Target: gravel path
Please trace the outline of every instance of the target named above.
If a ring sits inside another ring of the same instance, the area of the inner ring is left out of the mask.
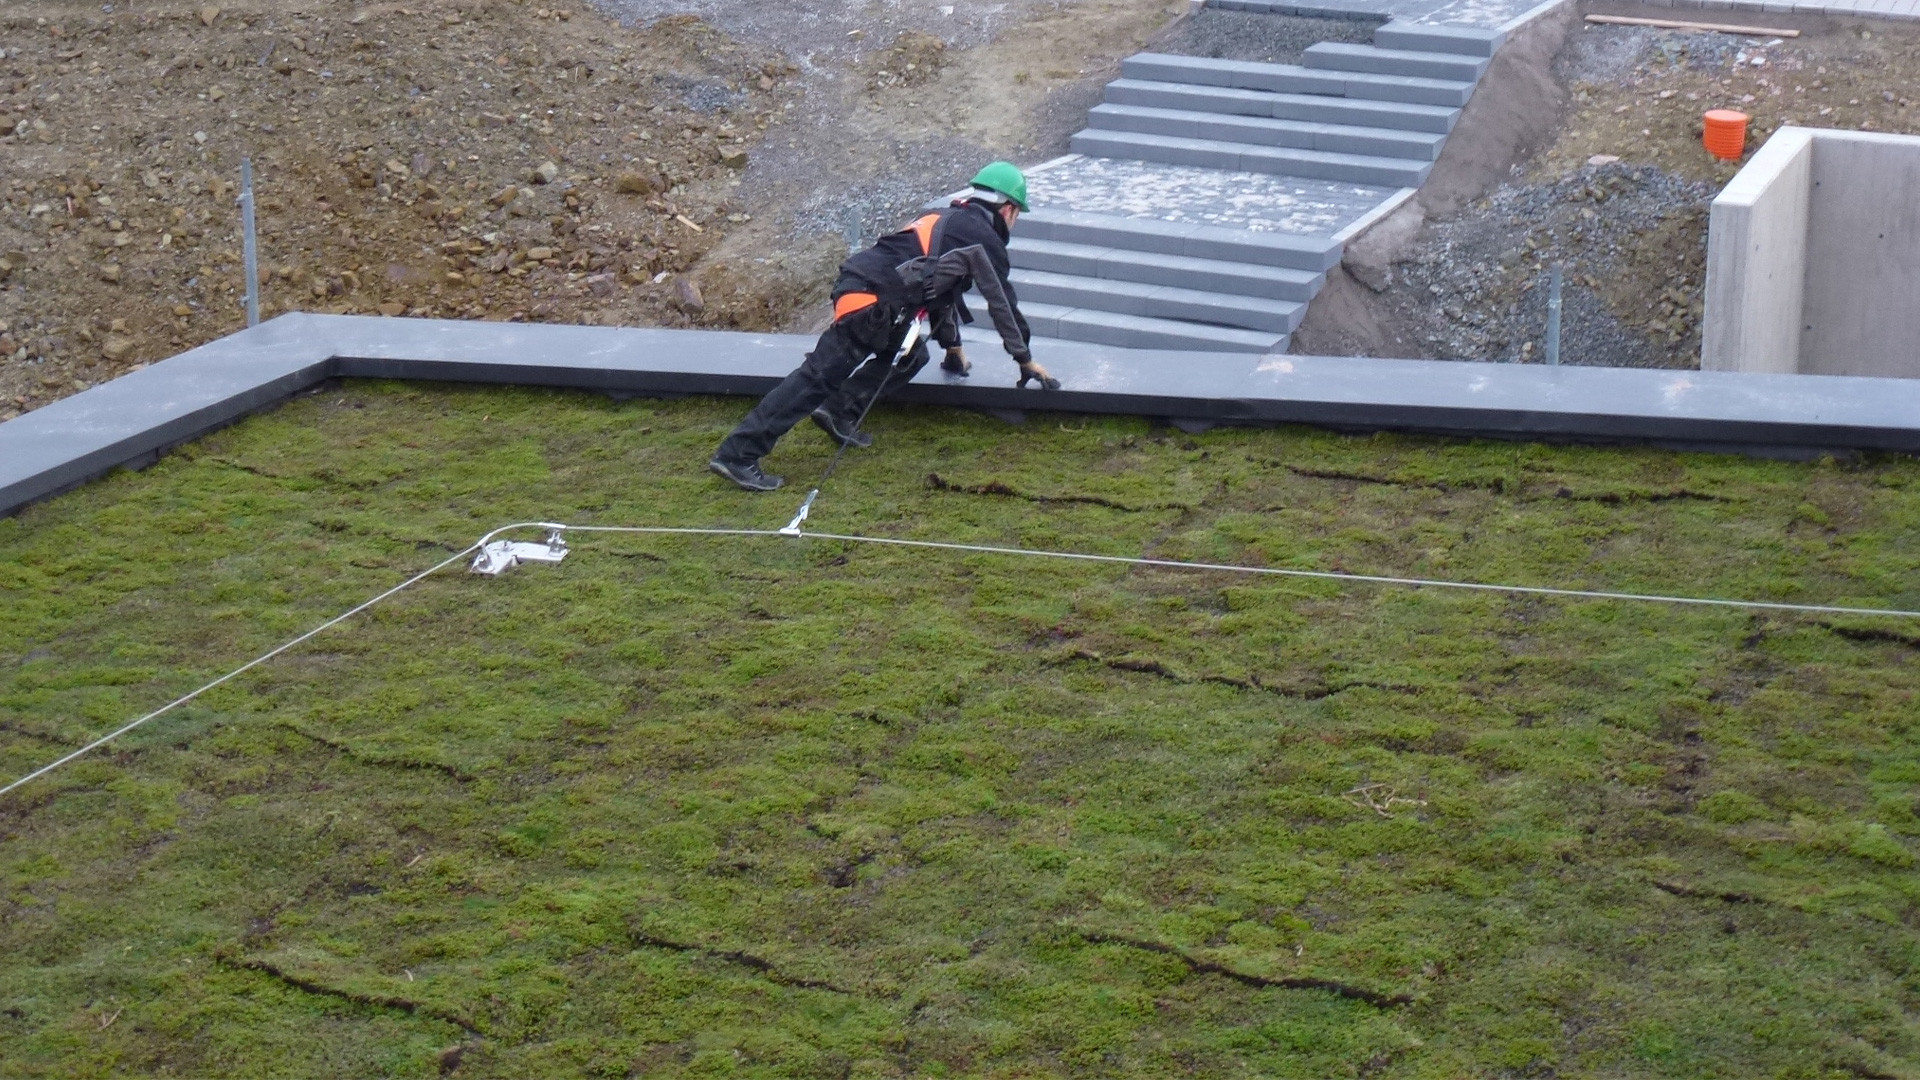
[[[648,22],[670,15],[694,15],[740,41],[782,50],[802,66],[837,67],[853,61],[876,45],[883,45],[904,31],[916,31],[939,38],[952,48],[965,48],[983,44],[1035,13],[1060,6],[1047,0],[892,0],[885,4],[858,4],[840,0],[595,0],[594,6],[627,22]]]
[[[1373,31],[1385,20],[1323,19],[1231,11],[1207,8],[1176,26],[1156,48],[1164,52],[1228,60],[1290,64],[1297,63],[1306,48],[1320,42],[1370,43]]]

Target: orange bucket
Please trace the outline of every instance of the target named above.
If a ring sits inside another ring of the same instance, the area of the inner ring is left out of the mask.
[[[1706,150],[1716,158],[1729,161],[1738,161],[1744,153],[1749,115],[1737,111],[1722,109],[1708,110],[1704,115],[1703,143]]]

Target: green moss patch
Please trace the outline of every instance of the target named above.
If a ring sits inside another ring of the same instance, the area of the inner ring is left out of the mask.
[[[1920,824],[1919,627],[1897,621],[1543,600],[782,540],[577,535],[568,562],[486,579],[448,572],[0,802],[0,1074],[893,1077],[898,1076],[1896,1076],[1920,1070]],[[1920,464],[1903,459],[1816,463],[1281,430],[1178,434],[1137,421],[1039,417],[1020,429],[964,413],[888,408],[870,422],[881,444],[844,462],[812,520],[824,530],[1285,567],[1920,609]],[[826,441],[806,427],[767,461],[802,490],[750,497],[704,472],[705,455],[746,406],[741,401],[612,402],[561,393],[358,383],[316,394],[0,524],[0,769],[9,779],[332,616],[511,520],[778,528],[828,458]]]

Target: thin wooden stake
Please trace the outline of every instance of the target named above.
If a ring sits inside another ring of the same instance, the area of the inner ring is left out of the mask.
[[[1617,16],[1590,14],[1585,17],[1586,22],[1613,25],[1643,26],[1670,29],[1678,29],[1785,38],[1797,38],[1801,32],[1795,29],[1772,28],[1639,17]]]

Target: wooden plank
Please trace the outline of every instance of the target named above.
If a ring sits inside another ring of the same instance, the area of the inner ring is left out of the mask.
[[[1587,22],[1614,25],[1643,26],[1661,28],[1792,38],[1800,36],[1800,30],[1698,22],[1652,18],[1590,14],[1585,17]]]

